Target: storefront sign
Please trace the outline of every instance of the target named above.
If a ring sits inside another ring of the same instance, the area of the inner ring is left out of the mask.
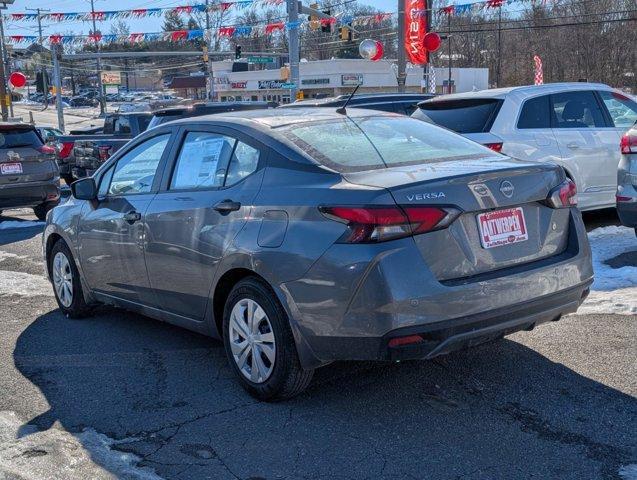
[[[361,74],[345,74],[341,75],[341,85],[344,86],[355,86],[363,83],[363,75]]]
[[[427,52],[424,46],[424,39],[427,27],[425,14],[426,6],[425,0],[403,0],[405,9],[405,35],[404,46],[407,56],[408,61],[415,65],[421,65],[427,63]]]
[[[120,72],[114,71],[109,71],[107,72],[101,72],[101,81],[103,85],[121,85],[121,76]]]
[[[286,83],[284,81],[280,80],[264,80],[262,81],[258,81],[258,88],[261,89],[279,89],[288,88],[290,87],[285,87]]]
[[[238,82],[233,82],[231,83],[231,87],[234,89],[246,89],[247,87],[247,81],[242,81]]]
[[[302,79],[301,82],[302,85],[326,85],[330,83],[330,79],[328,78],[319,78],[315,79]]]

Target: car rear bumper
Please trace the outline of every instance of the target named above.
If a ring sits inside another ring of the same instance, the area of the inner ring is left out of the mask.
[[[565,251],[552,257],[467,278],[447,281],[438,281],[426,265],[411,238],[370,246],[373,257],[356,257],[360,253],[349,245],[336,245],[322,257],[302,279],[283,285],[288,308],[302,341],[297,343],[302,364],[306,366],[317,366],[337,360],[397,360],[409,358],[429,358],[553,320],[576,310],[586,296],[593,277],[590,248],[579,210],[571,209],[568,244]],[[397,348],[388,346],[392,338],[417,334],[423,339],[416,344]]]
[[[637,187],[630,185],[622,185],[618,190],[618,195],[632,198],[632,201],[625,201],[617,202],[617,211],[622,224],[629,227],[637,227]]]
[[[31,207],[39,205],[48,202],[58,202],[60,198],[59,180],[43,182],[5,185],[0,185],[0,209],[10,208]]]

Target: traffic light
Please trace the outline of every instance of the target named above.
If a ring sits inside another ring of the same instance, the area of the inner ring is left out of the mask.
[[[238,44],[235,48],[235,59],[240,59],[242,55],[242,47],[239,45]]]
[[[339,28],[339,36],[341,40],[346,41],[352,41],[353,37],[351,28],[348,26],[342,26],[340,27]]]
[[[328,22],[321,22],[321,32],[326,33],[331,33],[332,29],[332,24]],[[323,10],[323,13],[329,16],[331,16],[331,11],[332,10],[328,9],[327,10]]]

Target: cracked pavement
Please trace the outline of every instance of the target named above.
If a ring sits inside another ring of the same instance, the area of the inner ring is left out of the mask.
[[[603,315],[577,315],[476,348],[425,362],[406,362],[397,364],[337,363],[319,370],[306,393],[286,403],[265,404],[248,397],[235,381],[219,342],[151,319],[118,310],[101,308],[93,318],[71,321],[60,314],[51,295],[33,291],[30,295],[0,295],[0,412],[9,412],[20,441],[0,435],[0,479],[55,478],[151,478],[180,479],[317,479],[603,479],[620,478],[619,470],[637,462],[637,316]],[[0,234],[0,270],[42,276],[38,228]],[[95,438],[108,439],[114,457],[133,462],[133,468],[123,468],[94,446]],[[13,470],[3,469],[3,451],[20,460]],[[70,471],[57,472],[65,460]],[[75,454],[63,451],[68,443]]]

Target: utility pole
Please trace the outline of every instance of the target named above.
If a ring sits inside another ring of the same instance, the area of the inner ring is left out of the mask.
[[[65,129],[64,122],[64,115],[62,101],[62,93],[61,91],[62,87],[60,67],[59,57],[61,53],[62,45],[58,44],[52,46],[52,53],[54,69],[54,83],[56,91],[56,102],[58,122],[58,127],[63,133]]]
[[[101,76],[101,70],[100,47],[100,41],[95,42],[97,53],[96,59],[97,73],[97,80],[99,92],[100,114],[102,116],[105,114],[106,110],[104,94]],[[91,11],[93,30],[93,35],[97,34],[96,22],[95,17],[94,0],[90,0],[91,4]]]
[[[31,9],[27,8],[26,10],[37,11],[38,29],[39,34],[38,41],[41,48],[40,56],[43,60],[44,52],[43,54],[44,49],[41,19],[41,12],[50,12],[50,10],[40,9],[42,8]],[[48,86],[46,69],[44,61],[42,61],[41,69],[42,83],[44,99],[45,111],[48,107]]]
[[[451,85],[452,85],[452,46],[451,23],[451,14],[447,15],[448,32],[448,36],[447,40],[448,46],[448,92],[449,94],[453,93]]]
[[[427,50],[426,54],[427,61],[423,65],[423,81],[425,84],[425,91],[421,93],[429,93],[430,75],[429,67],[431,54]],[[430,0],[424,0],[425,12],[425,22],[426,28],[425,33],[432,31],[431,24],[432,20],[431,9],[429,8]],[[423,89],[421,86],[421,92]]]
[[[298,0],[286,0],[287,4],[288,22],[293,26],[288,29],[289,41],[289,54],[290,76],[291,83],[294,85],[290,90],[290,102],[293,102],[296,98],[299,86],[300,86],[300,73],[299,69],[300,63],[299,26],[298,22],[299,12],[299,4]]]
[[[498,8],[498,25],[497,48],[497,63],[496,82],[496,86],[499,87],[501,86],[501,35],[502,31],[501,28],[502,8],[501,4]]]
[[[0,88],[1,116],[3,121],[7,121],[9,113],[8,114],[7,103],[8,88],[7,77],[5,67],[4,56],[6,47],[4,43],[4,38],[3,27],[1,36],[0,45],[2,60],[0,63]],[[3,16],[2,12],[0,12],[0,26],[2,26],[1,16]],[[2,9],[6,8],[6,6]]]
[[[206,56],[208,57],[204,60],[207,62],[209,88],[208,95],[210,101],[215,101],[215,86],[214,81],[213,62],[211,54],[213,45],[213,36],[211,27],[209,5],[209,0],[206,0],[205,4],[206,8],[206,29],[208,37],[207,42],[207,51]]]
[[[406,63],[405,40],[405,12],[404,8],[405,0],[398,0],[398,13],[397,17],[398,25],[398,40],[397,63],[397,80],[398,86],[397,90],[400,94],[405,92],[406,74]]]
[[[4,41],[4,26],[3,15],[0,14],[0,55],[2,56],[3,70],[2,78],[0,80],[5,86],[5,92],[8,96],[9,108],[9,113],[12,118],[14,116],[13,109],[13,105],[11,95],[11,89],[9,88],[8,75],[11,70],[10,66],[9,57],[7,50],[7,47]]]

